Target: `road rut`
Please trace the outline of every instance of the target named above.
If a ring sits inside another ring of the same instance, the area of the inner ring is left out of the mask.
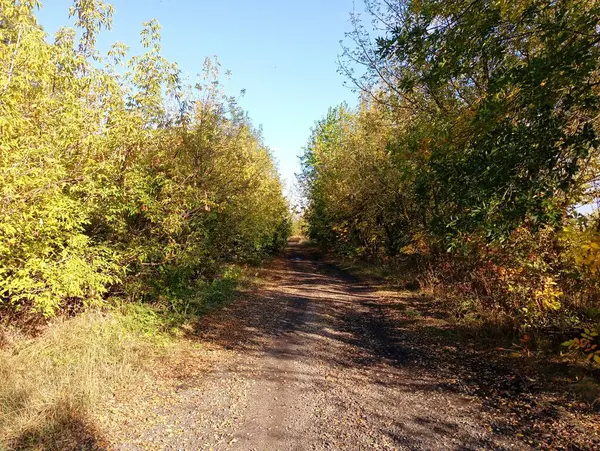
[[[306,450],[341,449],[355,450],[388,449],[526,449],[525,445],[508,436],[494,433],[490,425],[494,420],[476,398],[443,389],[449,381],[442,371],[426,370],[418,364],[424,357],[419,347],[410,341],[402,322],[392,321],[385,312],[392,304],[403,301],[401,294],[380,293],[336,267],[321,260],[317,252],[301,244],[291,244],[285,254],[274,261],[266,271],[266,282],[240,297],[236,302],[203,318],[198,332],[210,369],[192,380],[183,380],[166,403],[149,404],[144,415],[155,420],[137,426],[113,442],[118,449]]]

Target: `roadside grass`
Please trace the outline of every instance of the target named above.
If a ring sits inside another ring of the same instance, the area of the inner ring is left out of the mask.
[[[232,267],[220,278],[166,308],[164,304],[135,304],[114,300],[111,307],[89,310],[72,318],[57,318],[38,336],[32,337],[5,329],[3,334],[11,336],[0,350],[0,449],[92,449],[104,447],[102,435],[94,423],[93,417],[103,400],[118,391],[141,385],[151,377],[150,369],[164,356],[185,352],[191,342],[183,338],[192,333],[196,319],[211,308],[215,308],[234,298],[243,276],[241,269]]]

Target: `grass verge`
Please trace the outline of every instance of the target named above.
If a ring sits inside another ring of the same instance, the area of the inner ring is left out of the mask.
[[[150,369],[161,356],[184,351],[190,342],[181,338],[191,331],[199,315],[233,298],[243,274],[238,270],[229,270],[219,279],[178,303],[179,308],[156,305],[117,303],[113,307],[100,310],[90,310],[71,318],[58,318],[46,327],[42,334],[33,338],[4,329],[4,334],[11,337],[0,350],[0,443],[0,449],[95,449],[107,446],[93,420],[95,411],[105,398],[120,390],[144,383],[144,379],[150,377]]]

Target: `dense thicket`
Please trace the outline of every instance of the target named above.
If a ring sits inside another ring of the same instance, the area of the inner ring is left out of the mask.
[[[366,3],[381,35],[375,39],[356,18],[341,68],[361,91],[361,107],[352,110],[343,105],[333,109],[315,127],[304,157],[304,179],[308,203],[306,214],[311,239],[354,257],[364,257],[384,261],[409,254],[426,269],[432,283],[457,299],[463,314],[490,315],[524,329],[550,326],[564,328],[599,319],[597,303],[600,223],[596,214],[581,214],[581,206],[595,200],[598,174],[598,135],[600,46],[600,2],[572,0],[401,0]],[[361,77],[352,70],[358,66],[367,70]]]
[[[206,60],[203,80],[189,87],[176,65],[162,58],[158,23],[146,22],[140,36],[145,53],[127,59],[127,47],[119,42],[103,57],[94,46],[99,32],[111,24],[112,8],[101,1],[75,0],[71,13],[80,32],[63,27],[51,42],[34,18],[38,0],[0,0],[0,305],[6,309],[31,309],[50,315],[63,306],[99,301],[112,292],[136,298],[214,276],[223,262],[253,258],[284,243],[288,226],[288,210],[271,154],[234,99],[221,93],[218,61]]]

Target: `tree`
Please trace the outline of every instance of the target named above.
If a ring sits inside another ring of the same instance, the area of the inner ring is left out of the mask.
[[[568,197],[575,184],[582,163],[598,146],[594,123],[598,106],[599,32],[600,5],[595,1],[512,1],[480,0],[448,1],[444,0],[414,1],[368,3],[367,7],[380,19],[386,33],[370,46],[364,31],[357,27],[352,35],[357,45],[354,53],[345,53],[367,66],[370,82],[359,85],[388,104],[411,111],[418,143],[412,142],[430,155],[418,182],[423,204],[431,211],[427,222],[437,233],[482,230],[491,238],[503,238],[526,220],[538,226],[548,223],[559,225],[567,208],[575,200]]]
[[[113,9],[103,1],[75,1],[71,11],[81,32],[79,42],[75,30],[62,28],[50,44],[34,17],[39,2],[0,0],[0,89],[0,269],[0,306],[13,310],[32,310],[49,316],[66,306],[102,302],[110,292],[119,292],[129,299],[146,299],[215,277],[226,262],[253,259],[282,246],[288,229],[288,211],[272,156],[245,113],[236,104],[235,99],[222,93],[217,60],[206,60],[204,79],[191,86],[181,77],[178,67],[161,56],[160,27],[156,20],[145,23],[140,36],[145,53],[128,59],[126,45],[116,43],[105,57],[94,48],[98,33],[110,26]]]

